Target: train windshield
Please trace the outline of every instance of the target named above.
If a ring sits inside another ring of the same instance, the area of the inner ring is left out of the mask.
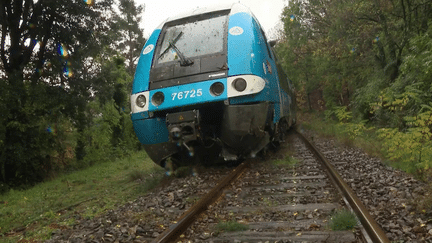
[[[182,55],[186,58],[190,58],[222,52],[224,49],[224,36],[227,17],[228,16],[224,15],[211,18],[189,22],[167,27],[164,36],[161,46],[157,55],[157,63],[161,64],[173,61],[176,61],[180,59],[179,55]]]

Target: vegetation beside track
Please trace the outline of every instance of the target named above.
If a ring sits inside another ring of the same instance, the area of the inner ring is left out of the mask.
[[[343,210],[337,211],[333,214],[329,223],[329,227],[333,230],[337,231],[340,230],[353,230],[354,228],[358,223],[357,224],[357,219],[354,213],[345,209]]]
[[[42,183],[30,189],[18,191],[12,190],[2,196],[0,207],[0,242],[16,242],[22,239],[32,241],[42,241],[49,238],[55,229],[71,227],[77,218],[91,218],[132,200],[158,185],[164,174],[163,169],[154,164],[147,156],[145,152],[138,152],[129,157],[95,165],[83,170],[60,176],[54,180]]]
[[[314,112],[301,112],[298,116],[300,130],[309,130],[313,131],[319,136],[336,139],[342,145],[361,148],[365,152],[372,156],[378,157],[387,165],[401,170],[413,175],[417,178],[431,184],[429,193],[432,193],[432,171],[429,164],[432,162],[432,157],[416,157],[411,155],[417,152],[408,146],[403,147],[397,144],[400,141],[390,136],[382,136],[383,130],[372,126],[368,126],[363,123],[356,123],[350,120],[339,119],[338,122],[324,115],[324,113]],[[432,205],[432,199],[427,197],[422,198],[418,198],[415,202],[418,212],[426,212]],[[423,147],[432,146],[432,141],[423,141]],[[408,136],[406,142],[414,144],[417,141],[411,141]],[[400,132],[396,132],[394,136],[402,136]],[[396,152],[400,156],[395,156]],[[338,118],[344,117],[343,115]]]
[[[389,131],[385,129],[369,126],[363,123],[356,123],[352,121],[345,121],[341,118],[336,121],[327,117],[323,113],[313,112],[302,112],[300,117],[302,128],[310,129],[323,136],[336,138],[338,141],[345,145],[359,147],[369,154],[383,159],[386,164],[414,175],[418,178],[426,181],[431,179],[432,173],[430,166],[432,162],[432,158],[428,156],[421,157],[421,151],[417,151],[411,146],[404,146],[405,143],[416,144],[416,143],[424,149],[432,146],[432,141],[423,141],[422,145],[415,140],[415,137],[405,137],[404,145],[398,142],[402,142],[394,136],[404,136],[396,132],[391,136],[384,135]]]
[[[244,231],[249,229],[249,226],[238,222],[236,221],[229,221],[223,222],[225,221],[220,221],[216,226],[216,230],[217,234],[224,232],[231,232],[240,231]]]
[[[272,161],[272,164],[276,166],[286,166],[293,167],[299,163],[299,161],[297,160],[289,154],[287,156],[281,159],[277,159]]]
[[[386,158],[395,166],[424,179],[431,175],[432,159],[432,72],[431,57],[432,45],[430,41],[432,34],[432,2],[420,0],[388,1],[333,1],[315,2],[292,0],[285,8],[282,14],[282,19],[284,26],[276,51],[288,76],[292,80],[297,91],[297,102],[301,110],[308,111],[314,110],[322,112],[320,118],[325,121],[316,125],[323,128],[325,133],[333,133],[349,143],[361,143],[367,150]],[[306,119],[310,123],[317,122]]]

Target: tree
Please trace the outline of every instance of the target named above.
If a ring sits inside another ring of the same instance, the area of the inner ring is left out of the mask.
[[[93,102],[93,109],[98,111],[99,113],[93,116],[93,121],[98,120],[98,124],[104,123],[108,130],[109,137],[107,141],[110,141],[111,153],[117,153],[112,156],[124,155],[124,152],[131,151],[137,148],[138,140],[134,133],[131,119],[130,118],[130,100],[128,95],[130,91],[129,84],[131,84],[133,76],[128,73],[126,69],[123,57],[115,56],[105,61],[101,69],[101,73],[93,80],[94,86],[97,91],[96,98]],[[97,116],[101,114],[101,118]]]
[[[127,62],[127,69],[129,74],[132,75],[134,74],[136,66],[136,62],[140,55],[140,51],[145,43],[145,39],[143,36],[143,29],[140,28],[139,25],[141,21],[141,15],[144,11],[144,5],[136,5],[134,0],[120,0],[119,11],[120,9],[120,14],[116,18],[116,23],[119,37],[118,38],[117,49],[125,58]]]
[[[377,102],[380,92],[394,84],[400,75],[400,68],[406,56],[411,52],[409,48],[411,39],[423,33],[429,28],[428,24],[432,17],[432,2],[424,0],[373,0],[351,1],[298,1],[291,1],[284,11],[283,18],[285,29],[284,47],[278,49],[285,59],[285,66],[287,70],[292,69],[288,73],[294,75],[293,80],[304,85],[306,92],[318,87],[322,91],[327,107],[348,106],[359,119],[381,119],[388,115],[371,117],[371,103]]]
[[[105,12],[111,8],[112,0],[99,1],[95,6],[88,6],[85,2],[78,0],[57,1],[53,0],[12,0],[0,2],[0,27],[1,31],[0,54],[4,78],[0,80],[2,88],[0,92],[3,113],[0,126],[0,141],[2,145],[0,149],[0,181],[14,184],[31,183],[42,180],[44,176],[51,166],[50,162],[53,155],[53,146],[56,142],[56,134],[52,124],[58,119],[73,119],[75,123],[80,123],[86,100],[91,94],[91,85],[86,83],[87,71],[84,66],[99,49],[100,42],[104,40],[102,33],[107,24]]]

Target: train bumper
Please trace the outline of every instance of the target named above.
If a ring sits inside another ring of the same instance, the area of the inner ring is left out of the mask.
[[[269,121],[270,102],[263,102],[255,104],[247,104],[226,106],[224,111],[221,135],[222,142],[226,145],[223,149],[222,154],[225,160],[234,160],[238,158],[238,156],[245,157],[255,157],[256,153],[260,151],[269,141],[270,137],[266,130],[266,126]]]
[[[174,144],[170,142],[163,142],[165,143],[153,144],[144,144],[144,148],[150,158],[156,163],[163,167],[165,167],[164,163],[165,159],[178,152],[178,147]]]
[[[151,159],[156,163],[162,166],[163,161],[170,156],[178,152],[178,149],[176,145],[168,142],[168,131],[166,126],[165,119],[159,118],[152,118],[148,119],[133,119],[133,124],[135,132],[139,140],[143,145],[145,150]]]

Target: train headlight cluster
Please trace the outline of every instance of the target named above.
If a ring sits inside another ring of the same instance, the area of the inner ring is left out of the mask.
[[[143,108],[144,108],[144,107],[146,104],[146,97],[142,94],[140,95],[136,98],[136,102],[135,102],[138,107]]]
[[[224,85],[220,82],[216,82],[212,84],[210,88],[210,93],[215,96],[219,96],[223,93],[225,88],[224,89]]]
[[[164,97],[165,98],[163,93],[159,91],[154,94],[153,93],[152,100],[153,105],[157,106],[161,105],[164,101]]]
[[[242,78],[238,78],[234,80],[232,84],[233,84],[234,87],[237,91],[241,92],[245,90],[247,86],[247,83],[245,79]]]
[[[256,94],[262,91],[265,87],[268,82],[266,80],[259,76],[253,75],[240,75],[236,76],[228,77],[227,82],[227,94],[228,98],[236,97],[241,96]]]
[[[149,101],[149,94],[148,90],[143,92],[138,93],[130,95],[131,113],[137,113],[145,111],[148,111]]]

